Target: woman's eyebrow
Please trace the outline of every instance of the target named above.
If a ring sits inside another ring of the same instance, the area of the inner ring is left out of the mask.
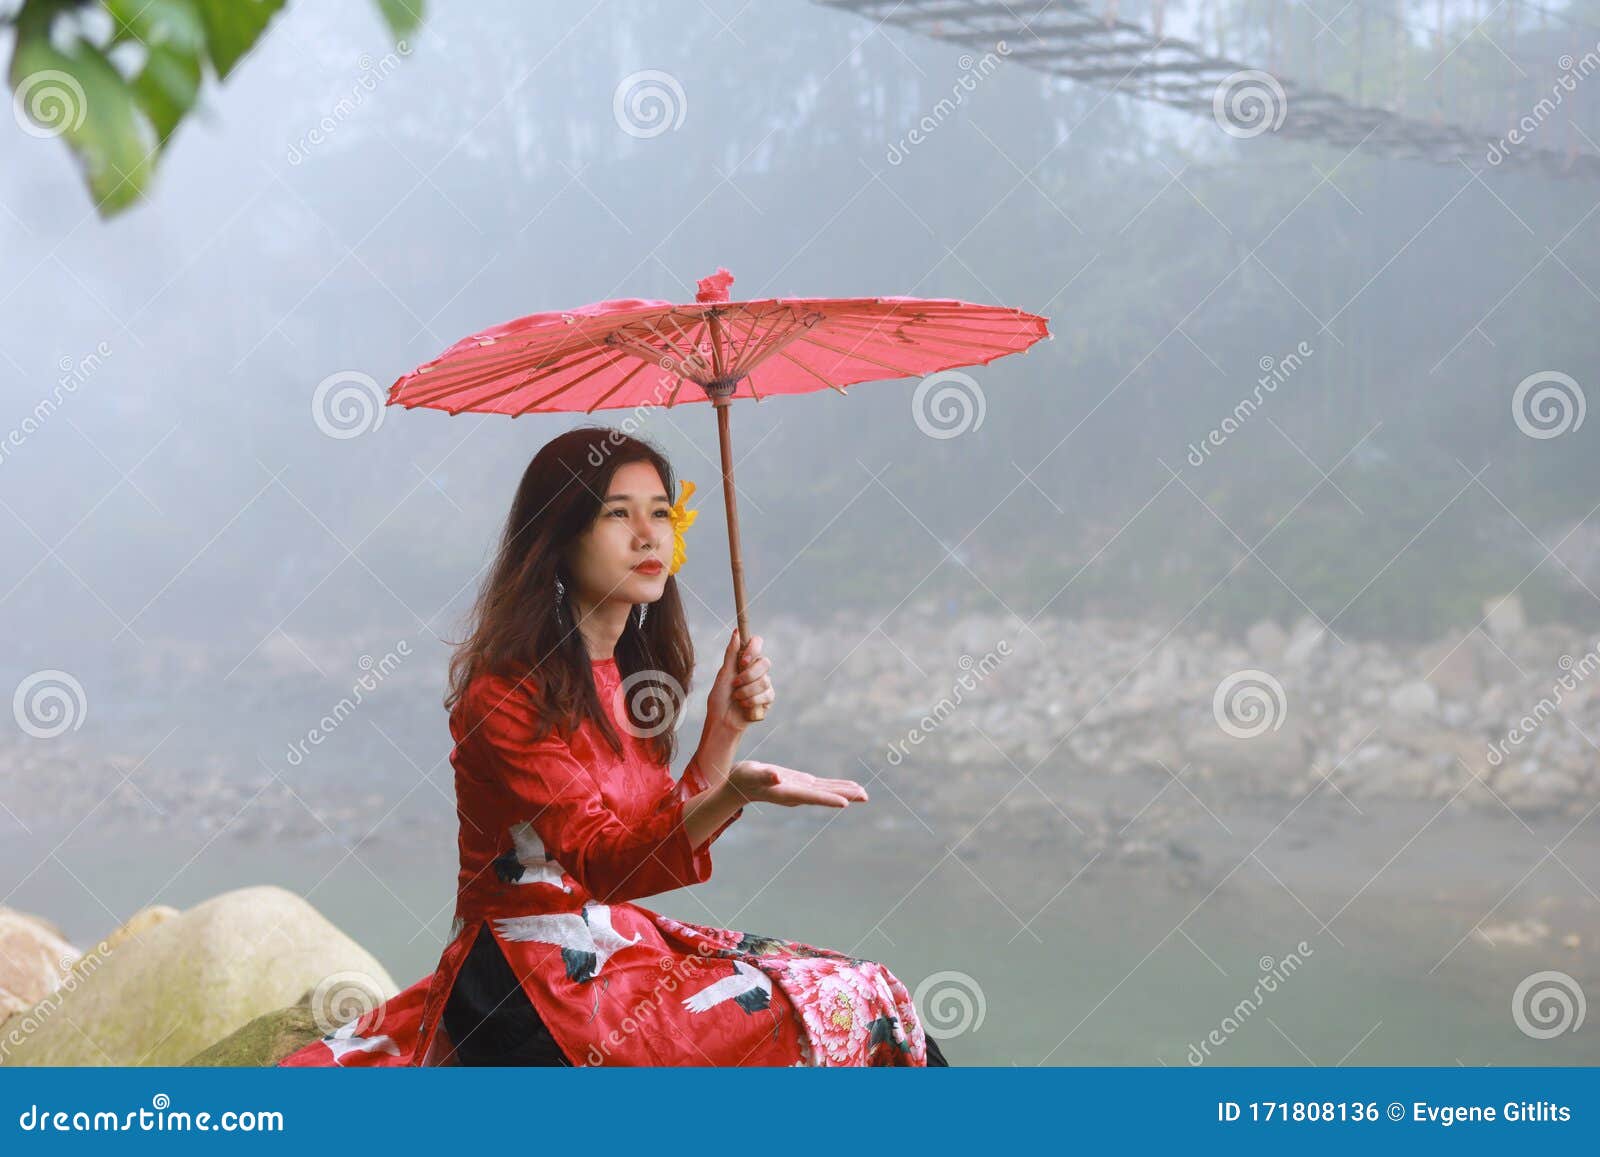
[[[629,500],[634,496],[630,494],[610,494],[603,500],[607,502]],[[658,494],[650,497],[650,501],[668,502],[669,500],[666,494]]]

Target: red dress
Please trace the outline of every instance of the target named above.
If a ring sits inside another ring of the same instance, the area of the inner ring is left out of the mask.
[[[280,1067],[454,1065],[454,1047],[442,1022],[451,987],[481,927],[486,925],[557,1044],[573,1065],[908,1065],[927,1065],[925,1034],[905,986],[882,964],[803,943],[678,921],[631,901],[707,881],[712,871],[710,845],[743,811],[736,813],[696,850],[681,821],[685,802],[707,787],[693,762],[677,783],[628,729],[616,659],[590,660],[597,691],[625,747],[619,758],[586,719],[568,741],[555,734],[533,740],[533,686],[491,674],[474,677],[450,718],[459,828],[458,896],[451,934],[436,970],[382,1004],[279,1061]]]

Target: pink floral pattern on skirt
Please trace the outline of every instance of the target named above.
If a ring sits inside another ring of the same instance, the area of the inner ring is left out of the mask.
[[[806,1063],[816,1066],[926,1065],[926,1038],[912,999],[904,984],[880,963],[800,942],[676,920],[658,913],[655,919],[663,930],[702,954],[740,958],[763,971],[779,984],[795,1008],[805,1033]]]

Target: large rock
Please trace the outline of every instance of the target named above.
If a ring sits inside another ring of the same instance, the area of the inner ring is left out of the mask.
[[[312,994],[308,992],[297,1004],[262,1015],[186,1062],[189,1067],[272,1067],[285,1057],[325,1035],[326,1029],[319,1025],[311,1007]]]
[[[81,953],[65,939],[60,929],[50,922],[0,905],[0,1020],[13,1013],[30,1007],[57,989]]]
[[[127,942],[142,939],[146,932],[158,924],[181,915],[178,909],[165,905],[155,905],[141,909],[108,936],[103,943],[109,948],[114,948]]]
[[[224,893],[174,917],[149,924],[117,945],[85,957],[57,993],[0,1026],[0,1065],[48,1066],[181,1064],[262,1016],[300,1002],[308,990],[320,989],[331,1014],[329,1029],[350,1010],[331,1007],[357,989],[368,989],[372,999],[387,999],[399,989],[376,960],[296,894],[275,886],[256,886]]]

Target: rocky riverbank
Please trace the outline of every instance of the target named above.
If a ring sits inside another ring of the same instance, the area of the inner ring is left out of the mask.
[[[1093,827],[1100,799],[1131,774],[1207,784],[1210,798],[1295,801],[1315,789],[1363,799],[1456,800],[1467,808],[1578,820],[1600,795],[1600,658],[1594,641],[1559,625],[1528,626],[1514,596],[1488,607],[1482,628],[1414,646],[1340,638],[1308,618],[1286,627],[1263,620],[1238,639],[1161,624],[974,615],[944,617],[934,605],[907,604],[890,624],[848,618],[822,623],[771,618],[757,625],[773,661],[780,702],[747,739],[742,755],[857,776],[915,771],[926,810],[977,820],[995,804],[994,778],[1070,774],[1073,800]],[[268,690],[241,673],[223,689],[239,715],[215,724],[259,749],[252,757],[176,755],[164,714],[185,695],[182,683],[163,681],[164,703],[149,703],[141,731],[130,726],[124,751],[72,733],[45,742],[14,731],[0,736],[0,822],[63,828],[92,815],[95,827],[345,846],[431,834],[440,796],[418,788],[420,767],[449,795],[448,735],[438,703],[443,666],[420,654],[394,674],[337,739],[363,734],[369,747],[357,763],[332,743],[297,770],[280,761],[283,731],[303,732],[332,707],[304,676],[275,671]],[[685,750],[698,731],[716,630],[696,628],[703,662],[681,731]],[[1000,809],[1020,818],[1044,801],[1020,792]],[[419,737],[409,759],[395,738],[408,727]],[[382,641],[345,640],[351,653],[382,650]],[[186,675],[213,689],[220,682],[203,669]]]
[[[1412,646],[1340,638],[1308,617],[1286,629],[1269,620],[1255,624],[1242,639],[1154,624],[971,616],[944,622],[934,613],[902,615],[891,635],[849,624],[769,624],[762,629],[785,677],[781,706],[801,731],[861,748],[872,767],[906,764],[961,770],[999,763],[1029,773],[1060,760],[1092,777],[1121,776],[1140,769],[1198,778],[1224,794],[1299,798],[1323,781],[1352,798],[1444,799],[1457,796],[1471,807],[1531,816],[1582,816],[1600,793],[1600,656],[1596,641],[1559,625],[1528,626],[1515,595],[1486,606],[1483,628]]]

